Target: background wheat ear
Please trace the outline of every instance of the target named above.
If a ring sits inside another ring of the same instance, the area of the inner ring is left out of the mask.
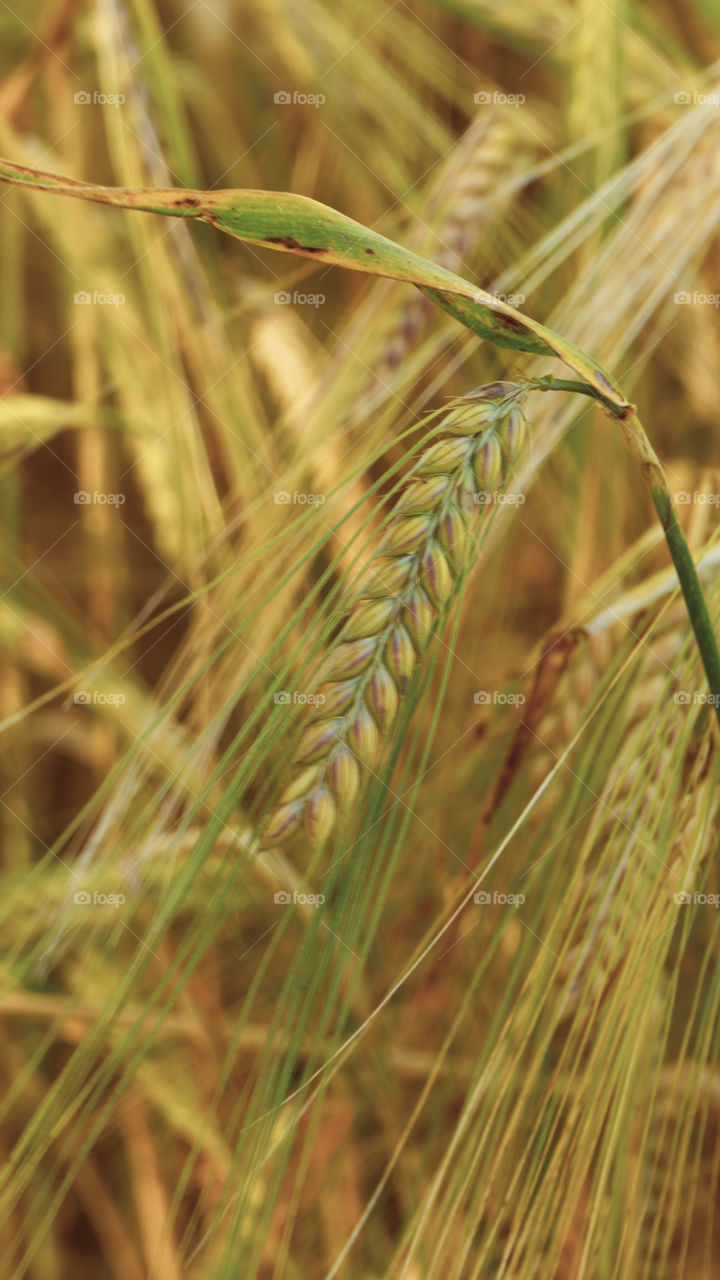
[[[433,431],[434,442],[422,453],[402,489],[367,577],[350,599],[344,623],[320,673],[313,714],[293,752],[291,777],[260,831],[260,849],[270,847],[296,831],[303,821],[313,844],[330,837],[340,814],[350,810],[359,792],[362,768],[373,769],[415,670],[429,648],[439,621],[472,562],[477,524],[505,483],[527,437],[528,423],[522,406],[531,386],[497,381],[454,400]]]

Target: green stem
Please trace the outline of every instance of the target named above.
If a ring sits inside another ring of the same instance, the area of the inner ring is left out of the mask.
[[[716,715],[720,724],[720,653],[706,601],[689,547],[677,519],[676,511],[671,497],[666,489],[652,486],[651,495],[665,534],[666,539],[678,576],[713,699]]]
[[[617,417],[622,417],[624,412],[618,405],[614,403],[600,390],[580,381],[545,377],[531,382],[533,389],[544,391],[566,391],[585,395],[599,401]]]
[[[632,454],[639,463],[649,487],[653,503],[659,518],[677,574],[713,699],[717,719],[720,725],[720,653],[706,601],[693,558],[677,518],[676,509],[660,462],[635,412],[624,413],[593,388],[580,382],[547,378],[535,384],[538,390],[561,390],[587,395],[602,402],[604,407],[620,420],[627,444]]]

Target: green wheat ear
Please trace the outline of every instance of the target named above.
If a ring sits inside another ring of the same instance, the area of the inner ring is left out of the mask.
[[[439,617],[451,601],[472,558],[475,528],[495,493],[505,484],[527,436],[528,424],[522,406],[531,386],[499,381],[454,401],[435,429],[441,436],[420,456],[397,501],[383,541],[372,560],[369,575],[351,599],[344,626],[329,653],[318,682],[321,699],[293,754],[293,775],[260,830],[260,846],[267,849],[296,831],[304,822],[312,843],[321,843],[331,835],[340,813],[349,811],[359,793],[363,767],[372,769],[414,672],[429,647]]]

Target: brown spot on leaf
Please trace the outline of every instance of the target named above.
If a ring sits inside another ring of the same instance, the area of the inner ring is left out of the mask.
[[[499,313],[500,320],[504,327],[507,327],[516,332],[523,334],[527,332],[525,324],[512,316],[509,316],[503,313]]]
[[[290,250],[306,253],[324,252],[324,248],[317,246],[309,246],[300,244],[293,236],[267,236],[263,238],[267,244],[279,244]]]

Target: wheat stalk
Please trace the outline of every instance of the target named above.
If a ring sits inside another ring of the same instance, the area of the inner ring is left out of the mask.
[[[504,382],[487,385],[454,402],[433,433],[440,436],[420,457],[398,499],[382,543],[371,562],[370,573],[350,602],[346,620],[321,672],[318,705],[293,754],[293,775],[260,831],[261,848],[280,842],[304,822],[312,842],[321,843],[332,833],[340,811],[350,808],[360,789],[362,765],[372,769],[414,672],[429,646],[437,620],[454,595],[472,555],[474,515],[486,509],[493,495],[505,484],[526,437],[528,424],[521,405],[531,386]]]

